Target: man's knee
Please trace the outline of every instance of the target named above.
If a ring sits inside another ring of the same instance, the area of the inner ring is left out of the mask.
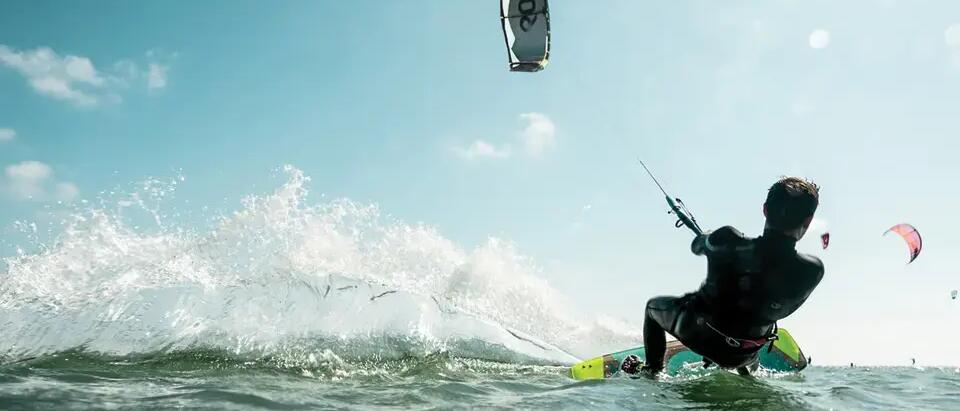
[[[680,310],[678,303],[677,305],[678,298],[669,296],[661,296],[652,298],[648,300],[645,315],[645,321],[652,321],[656,323],[663,329],[673,334],[673,329],[675,321]]]
[[[668,296],[659,296],[651,298],[647,301],[646,308],[648,309],[661,310],[665,310],[670,309],[675,306],[676,297]]]

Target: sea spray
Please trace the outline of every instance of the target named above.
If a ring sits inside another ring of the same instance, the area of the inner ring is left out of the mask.
[[[567,298],[549,285],[535,264],[507,241],[492,238],[474,250],[464,250],[425,224],[408,224],[383,216],[377,206],[344,199],[308,204],[308,178],[297,168],[286,166],[287,181],[270,194],[247,196],[239,210],[217,218],[211,229],[203,229],[179,223],[172,212],[165,213],[163,206],[183,177],[166,182],[150,179],[131,192],[110,195],[76,209],[65,220],[63,231],[33,253],[23,252],[7,259],[0,291],[0,355],[13,360],[75,350],[124,356],[202,349],[223,350],[242,356],[307,356],[323,353],[393,357],[445,351],[454,347],[459,355],[504,360],[521,358],[554,362],[637,345],[637,327],[603,317],[599,322],[575,311]]]

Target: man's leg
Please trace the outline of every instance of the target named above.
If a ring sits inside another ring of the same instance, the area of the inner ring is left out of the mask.
[[[759,360],[759,352],[749,364],[742,366],[738,367],[737,370],[738,374],[742,376],[749,376],[758,370],[760,365]]]
[[[677,297],[655,297],[647,301],[643,328],[644,332],[645,365],[641,369],[654,374],[662,370],[666,347],[666,331],[673,332],[673,328],[681,307]]]
[[[643,333],[643,338],[645,354],[645,364],[643,368],[652,372],[658,372],[663,369],[663,364],[666,348],[666,340],[665,331],[660,324],[655,321],[648,313],[644,318]]]

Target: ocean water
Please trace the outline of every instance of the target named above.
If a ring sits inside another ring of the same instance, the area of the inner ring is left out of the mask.
[[[812,367],[797,375],[773,375],[745,378],[719,370],[702,375],[658,380],[616,378],[603,381],[576,382],[565,376],[566,367],[503,362],[455,357],[442,353],[386,360],[373,358],[344,361],[328,358],[316,364],[292,364],[282,357],[246,359],[224,352],[195,350],[173,353],[112,358],[68,351],[16,364],[5,365],[0,372],[0,409],[167,409],[171,408],[248,409],[457,409],[469,408],[494,409],[713,409],[717,410],[888,409],[955,410],[960,397],[960,372],[952,368],[872,368]]]
[[[960,374],[956,368],[811,368],[801,373],[743,378],[724,371],[706,371],[653,381],[622,378],[579,383],[567,378],[567,366],[575,360],[638,345],[640,327],[622,320],[577,312],[572,303],[544,280],[536,264],[518,252],[508,241],[492,238],[474,249],[464,249],[429,227],[394,220],[372,205],[345,200],[308,202],[309,179],[293,167],[285,167],[286,180],[272,193],[248,196],[236,209],[199,224],[170,203],[182,179],[148,180],[59,212],[52,229],[28,220],[17,224],[28,240],[0,265],[0,409],[155,409],[178,408],[243,409],[417,408],[782,409],[860,409],[883,408],[958,409]]]

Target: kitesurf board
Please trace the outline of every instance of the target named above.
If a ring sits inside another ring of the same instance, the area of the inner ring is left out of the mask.
[[[786,329],[780,328],[778,332],[778,338],[772,344],[768,344],[761,348],[759,359],[762,367],[769,370],[786,372],[799,371],[807,366],[807,360],[794,339]],[[643,346],[606,355],[587,360],[574,365],[570,370],[570,376],[577,380],[588,380],[609,378],[619,374],[624,359],[630,355],[637,355],[641,360],[645,360],[645,351]],[[700,366],[703,362],[703,357],[690,350],[678,341],[669,341],[667,345],[664,369],[668,375],[675,375],[685,368]]]

